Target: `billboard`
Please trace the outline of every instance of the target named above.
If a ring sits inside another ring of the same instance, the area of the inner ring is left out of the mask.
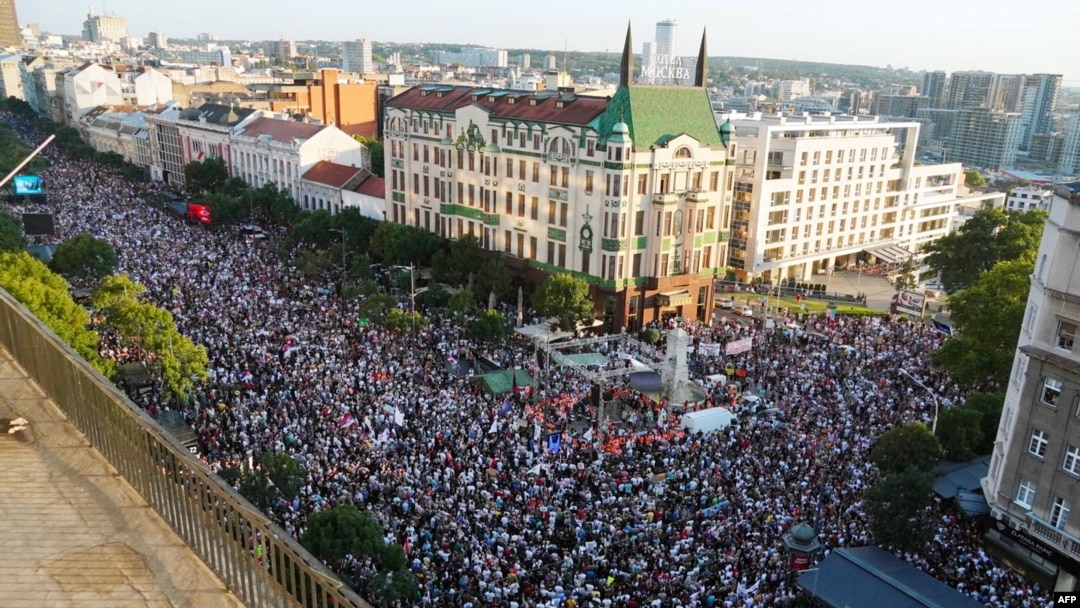
[[[44,194],[42,180],[39,176],[25,175],[20,175],[12,178],[13,191],[16,196],[40,196]]]
[[[189,203],[187,207],[188,213],[188,219],[193,222],[204,223],[211,223],[211,210],[209,206]]]
[[[908,314],[921,317],[924,313],[926,302],[926,295],[916,292],[903,290],[897,293],[895,308],[896,312]]]
[[[23,231],[27,236],[47,236],[55,234],[54,219],[52,213],[26,213],[22,215]]]

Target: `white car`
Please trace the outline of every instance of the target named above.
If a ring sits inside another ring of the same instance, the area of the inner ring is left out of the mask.
[[[716,301],[716,306],[723,309],[730,309],[734,306],[734,302],[733,298],[728,297],[724,297]]]
[[[753,317],[754,313],[752,307],[745,305],[734,305],[731,309],[733,314],[745,317]]]

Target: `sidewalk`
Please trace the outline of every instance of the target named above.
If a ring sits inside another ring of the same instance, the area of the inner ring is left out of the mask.
[[[895,287],[885,278],[877,275],[866,273],[861,274],[848,271],[838,271],[831,275],[815,275],[809,283],[824,283],[827,287],[826,291],[830,293],[834,292],[855,295],[861,292],[867,295],[867,307],[875,310],[888,311],[892,302],[892,298],[896,291]]]
[[[21,417],[30,421],[27,429],[12,434],[0,433],[0,608],[35,608],[70,607],[89,608],[140,607],[238,608],[243,605],[165,523],[87,442],[5,351],[0,348],[0,428],[6,429],[8,421]]]

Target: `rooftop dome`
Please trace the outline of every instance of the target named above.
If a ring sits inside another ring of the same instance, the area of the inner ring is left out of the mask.
[[[620,121],[620,122],[614,124],[612,128],[612,134],[622,134],[629,135],[629,129],[628,125],[624,122]]]

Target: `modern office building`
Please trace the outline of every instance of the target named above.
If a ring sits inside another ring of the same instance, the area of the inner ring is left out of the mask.
[[[23,45],[23,41],[18,23],[15,0],[0,0],[0,47],[19,47]]]
[[[1037,185],[1027,186],[1016,187],[1010,190],[1007,194],[1005,202],[1005,209],[1011,211],[1027,211],[1040,209],[1046,211],[1048,211],[1054,196],[1053,190],[1048,187]]]
[[[654,320],[680,316],[705,320],[711,315],[714,278],[723,275],[727,243],[725,224],[734,168],[730,163],[736,150],[732,125],[718,126],[714,120],[700,61],[695,87],[634,85],[633,49],[628,29],[620,71],[620,85],[612,97],[579,96],[567,90],[522,91],[442,85],[415,87],[388,100],[384,132],[390,221],[419,227],[453,239],[472,233],[486,250],[501,254],[509,265],[538,280],[549,273],[573,273],[591,282],[598,314],[609,330],[636,329]]]
[[[731,117],[739,142],[733,188],[733,202],[727,264],[742,278],[762,278],[769,283],[787,279],[810,281],[814,274],[863,262],[897,263],[918,254],[924,245],[952,231],[961,207],[977,207],[1003,194],[962,196],[963,169],[960,164],[916,165],[919,124],[914,122],[884,122],[875,117],[758,114]]]
[[[947,78],[945,71],[932,71],[924,73],[923,78],[923,85],[919,90],[919,94],[927,98],[927,107],[932,108],[942,108],[945,104],[945,94]]]
[[[926,106],[929,98],[923,96],[909,95],[893,95],[879,94],[874,96],[870,113],[874,115],[898,118],[915,118],[918,110]]]
[[[372,44],[370,40],[364,39],[350,41],[343,42],[343,71],[362,75],[374,73],[375,69],[372,54]]]
[[[1080,113],[1070,116],[1063,129],[1061,147],[1057,170],[1058,174],[1071,176],[1080,175]]]
[[[1019,110],[1023,116],[1025,129],[1021,146],[1025,150],[1030,150],[1035,135],[1054,132],[1053,115],[1056,110],[1062,83],[1062,74],[1036,74],[1024,76],[1022,85],[1021,104]]]
[[[990,72],[976,71],[963,71],[951,73],[949,80],[945,107],[951,109],[989,107],[991,91],[995,80],[995,74]]]
[[[962,108],[957,111],[948,148],[950,160],[958,161],[975,168],[990,169],[1010,167],[1015,163],[1016,153],[1020,148],[1024,133],[1024,122],[1021,114],[981,108]]]
[[[150,32],[147,39],[147,42],[150,47],[156,49],[168,49],[168,40],[166,34],[159,32]]]
[[[1080,503],[1080,371],[1080,347],[1075,343],[1080,322],[1080,182],[1056,186],[1036,263],[988,475],[983,481],[983,490],[995,521],[985,539],[1005,555],[1011,566],[1021,569],[1032,580],[1060,591],[1076,590],[1080,573],[1080,519],[1071,516],[1071,505]]]
[[[118,44],[124,39],[128,37],[128,26],[126,18],[114,14],[106,15],[95,15],[91,9],[88,13],[87,18],[84,22],[83,39],[96,43],[107,42]]]
[[[436,56],[436,62],[443,65],[461,64],[468,67],[493,67],[504,68],[508,66],[508,58],[507,51],[500,49],[471,47],[463,48],[459,52],[439,51]]]
[[[269,57],[279,57],[285,61],[289,61],[295,58],[299,55],[295,42],[283,39],[278,40],[264,41],[262,45],[264,53]]]

